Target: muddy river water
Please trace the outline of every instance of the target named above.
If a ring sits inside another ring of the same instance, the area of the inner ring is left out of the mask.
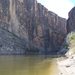
[[[2,56],[4,55],[0,56],[0,75],[58,75],[59,69],[58,71],[57,64],[56,62],[58,61],[54,58],[58,57],[59,56],[53,55],[12,55],[14,56],[9,55],[9,56],[6,55]]]

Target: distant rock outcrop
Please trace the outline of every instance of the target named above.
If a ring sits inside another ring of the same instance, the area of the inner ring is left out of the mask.
[[[68,33],[75,29],[75,7],[73,7],[69,13],[69,17],[67,21],[67,31]]]
[[[66,19],[60,17],[54,13],[50,11],[49,11],[42,5],[35,0],[0,0],[0,27],[1,27],[13,33],[19,37],[25,40],[26,46],[29,49],[38,49],[42,51],[48,51],[53,52],[58,51],[62,43],[67,32],[66,29]]]

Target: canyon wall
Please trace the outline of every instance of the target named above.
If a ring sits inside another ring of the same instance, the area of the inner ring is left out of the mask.
[[[39,49],[41,51],[46,51],[53,52],[58,51],[62,43],[67,32],[66,27],[66,19],[60,17],[56,14],[50,11],[47,10],[49,9],[47,9],[42,5],[35,0],[0,0],[0,27],[1,27],[13,33],[24,40],[25,41],[25,45],[27,48],[28,49]]]
[[[0,28],[0,55],[4,55],[4,54],[8,55],[13,54],[14,55],[15,54],[19,55],[17,54],[25,54],[26,53],[25,49],[26,51],[26,48],[24,40],[18,37],[14,34],[9,32],[9,31],[2,28]]]
[[[74,7],[70,10],[69,15],[69,17],[67,21],[67,31],[68,33],[75,29],[75,7]]]

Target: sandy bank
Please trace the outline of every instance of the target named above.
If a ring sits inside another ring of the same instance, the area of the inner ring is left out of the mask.
[[[65,59],[62,60],[57,62],[58,64],[58,69],[59,67],[60,73],[57,75],[75,75],[75,55],[70,56],[69,58]]]

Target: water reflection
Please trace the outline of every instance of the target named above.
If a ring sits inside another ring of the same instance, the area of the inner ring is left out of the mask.
[[[50,60],[56,56],[44,55],[30,55],[32,56],[27,55],[25,56],[0,56],[0,75],[58,75],[56,74],[58,70],[57,71],[57,67],[55,62],[57,61],[55,60]]]

